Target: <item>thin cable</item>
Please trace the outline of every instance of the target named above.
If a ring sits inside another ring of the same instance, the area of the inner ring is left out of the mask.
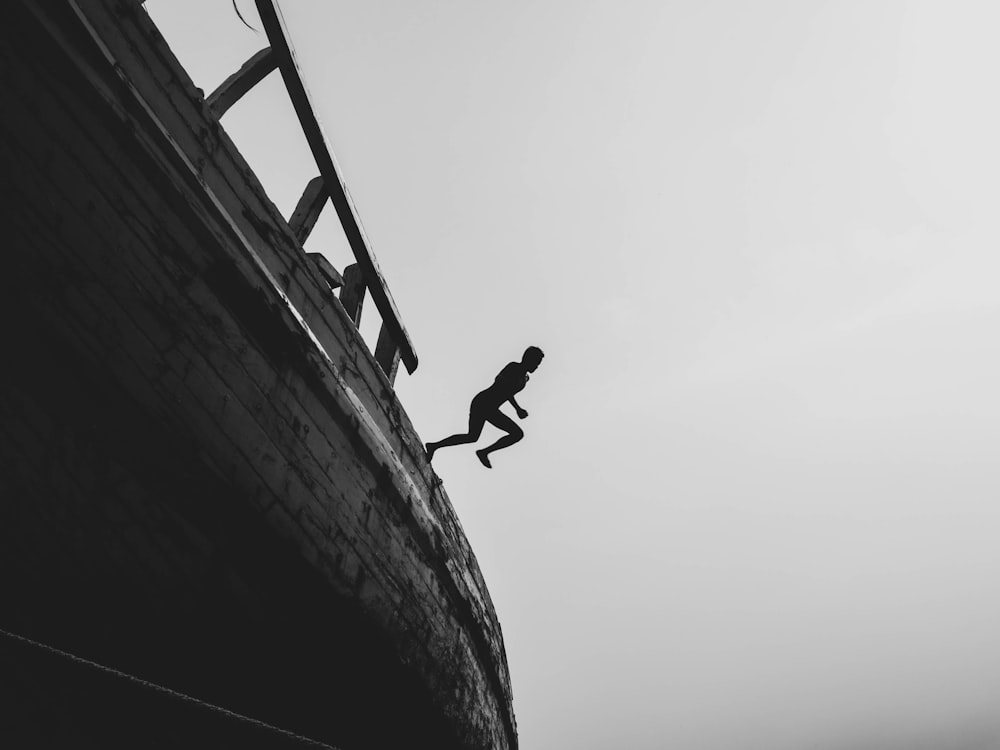
[[[308,746],[325,750],[337,750],[337,748],[253,718],[240,714],[132,675],[61,650],[17,634],[0,629],[0,635],[12,640],[58,656],[73,662],[125,680],[136,685],[219,714],[238,722],[248,724],[280,734]]]
[[[255,33],[259,33],[259,30],[256,29],[249,24],[242,15],[237,5],[237,0],[233,0],[232,4],[235,11],[237,15],[244,24],[248,28],[255,32]]]

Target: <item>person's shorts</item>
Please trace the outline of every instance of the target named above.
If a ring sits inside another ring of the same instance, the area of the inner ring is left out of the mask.
[[[481,392],[474,397],[470,405],[470,417],[478,416],[483,418],[499,410],[499,405],[489,392]]]

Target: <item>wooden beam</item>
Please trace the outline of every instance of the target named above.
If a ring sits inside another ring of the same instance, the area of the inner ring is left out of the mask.
[[[416,353],[360,221],[359,217],[342,179],[340,170],[323,134],[294,56],[284,22],[274,0],[256,0],[257,7],[272,48],[277,56],[279,69],[308,143],[329,191],[331,200],[340,218],[344,231],[358,264],[364,272],[368,288],[385,324],[389,326],[400,349],[403,362],[411,373],[416,369],[418,362]]]
[[[341,303],[348,315],[353,321],[355,325],[359,327],[366,288],[364,274],[359,264],[355,263],[345,267],[343,274],[343,282],[339,297]]]
[[[250,58],[237,72],[230,76],[213,92],[206,98],[206,103],[218,119],[234,104],[252,88],[277,67],[278,60],[269,47],[260,51]]]
[[[316,267],[332,289],[336,289],[344,285],[344,280],[341,275],[327,259],[320,253],[307,253],[307,255]]]
[[[400,359],[400,351],[394,340],[390,329],[384,323],[381,327],[376,347],[375,358],[378,363],[385,374],[390,384],[393,384],[397,372]]]
[[[288,221],[289,226],[301,245],[303,245],[314,227],[324,206],[329,198],[329,195],[325,188],[323,176],[317,176],[308,183],[299,200],[296,207]]]

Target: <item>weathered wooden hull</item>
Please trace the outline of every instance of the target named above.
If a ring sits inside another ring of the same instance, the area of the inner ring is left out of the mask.
[[[5,353],[0,382],[0,627],[216,705],[339,747],[515,748],[516,736],[501,632],[481,574],[447,497],[422,454],[420,442],[389,384],[332,293],[137,3],[104,0],[83,5],[15,3],[0,32],[0,72],[5,93],[0,139],[4,262],[0,321]],[[20,648],[5,648],[0,635],[0,691],[42,690]]]

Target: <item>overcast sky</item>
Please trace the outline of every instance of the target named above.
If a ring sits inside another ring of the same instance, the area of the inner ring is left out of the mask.
[[[522,395],[527,438],[482,468],[469,447],[441,450],[434,462],[480,561],[504,630],[523,750],[803,750],[993,750],[1000,745],[1000,484],[995,462],[1000,439],[1000,212],[1000,105],[997,94],[1000,9],[994,2],[555,0],[284,0],[282,5],[313,98],[422,364],[396,381],[400,399],[425,441],[463,429],[470,398],[531,343],[548,355]],[[225,115],[224,124],[286,216],[315,171],[276,74]],[[145,4],[197,84],[209,92],[267,40],[238,22],[229,0],[150,0]],[[342,268],[350,257],[329,210],[308,245]],[[239,0],[248,22],[261,29],[251,2]]]

